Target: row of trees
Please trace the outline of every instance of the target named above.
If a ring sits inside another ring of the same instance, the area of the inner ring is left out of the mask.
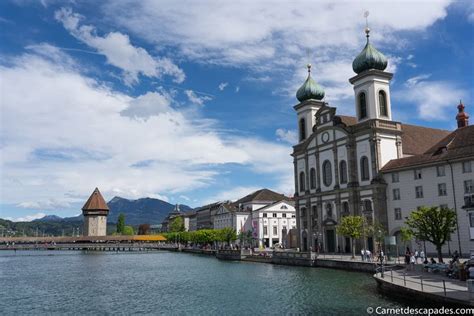
[[[416,210],[412,211],[410,215],[405,222],[406,226],[401,229],[401,238],[403,242],[408,242],[414,238],[420,241],[427,241],[432,243],[436,248],[439,262],[442,262],[442,246],[450,239],[450,235],[456,230],[456,212],[450,208],[430,207],[420,207]],[[354,240],[371,236],[381,245],[386,232],[380,224],[368,225],[362,216],[347,216],[342,218],[337,228],[337,233],[351,239],[352,249],[352,256],[355,257],[355,245]]]
[[[195,231],[187,231],[169,232],[162,234],[170,241],[177,241],[185,243],[189,242],[197,244],[207,244],[215,242],[224,242],[229,244],[237,239],[237,235],[235,229],[228,227],[221,229],[206,229]]]

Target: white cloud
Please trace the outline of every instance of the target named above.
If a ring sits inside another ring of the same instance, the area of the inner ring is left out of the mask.
[[[28,222],[38,219],[42,218],[47,215],[46,214],[41,212],[30,215],[28,215],[21,217],[16,218],[10,217],[5,217],[6,220],[9,220],[15,222]]]
[[[164,91],[151,92],[135,97],[116,91],[78,72],[77,65],[71,65],[70,60],[48,59],[33,52],[9,60],[7,65],[0,66],[0,84],[3,88],[1,103],[2,123],[0,127],[2,138],[1,180],[2,202],[27,207],[43,208],[52,197],[57,205],[49,204],[51,208],[79,202],[81,196],[86,198],[97,186],[108,200],[117,194],[126,198],[133,198],[183,193],[214,184],[220,172],[213,167],[228,164],[238,164],[255,173],[262,174],[275,179],[275,186],[292,175],[290,147],[252,137],[237,137],[222,133],[218,123],[203,118],[183,105],[177,110],[170,103],[170,99]]]
[[[417,76],[409,78],[406,82],[406,86],[410,87],[414,87],[416,85],[420,82],[425,80],[431,77],[431,74],[422,74]]]
[[[277,137],[278,140],[281,141],[286,142],[292,145],[296,144],[297,142],[297,132],[294,130],[287,130],[279,128],[280,129],[277,129],[275,133]]]
[[[221,191],[205,200],[201,201],[203,205],[213,203],[217,201],[236,201],[236,200],[241,198],[262,188],[253,186],[236,186],[238,187],[233,187],[229,189]]]
[[[218,87],[220,91],[222,91],[228,86],[228,82],[223,82],[221,83],[220,83]]]
[[[449,115],[448,109],[453,114],[457,100],[464,98],[467,94],[467,92],[449,81],[424,81],[431,76],[428,74],[424,74],[408,79],[406,83],[406,88],[395,92],[392,98],[399,99],[408,102],[412,102],[417,108],[419,118],[423,120],[432,121],[439,120],[443,121],[452,120],[453,115]]]
[[[353,76],[351,62],[362,49],[365,41],[363,12],[370,8],[371,41],[380,50],[388,55],[390,47],[395,50],[394,55],[402,47],[409,45],[400,31],[422,31],[447,15],[447,8],[452,0],[420,1],[407,4],[403,2],[373,1],[318,1],[277,2],[270,5],[265,1],[233,1],[218,5],[213,2],[185,2],[143,0],[139,4],[129,1],[113,1],[104,5],[103,11],[117,26],[124,27],[136,36],[158,46],[173,47],[181,58],[197,62],[249,68],[253,74],[245,79],[263,84],[279,78],[272,87],[276,93],[294,97],[294,88],[303,82],[305,73],[304,66],[308,61],[317,66],[315,73],[318,81],[324,84],[327,99],[333,101],[344,100],[352,96],[352,88],[346,80]],[[397,56],[391,56],[388,71],[395,71],[398,61]],[[313,17],[317,10],[318,18]],[[337,71],[325,70],[326,67]]]
[[[68,208],[70,207],[70,203],[64,200],[65,199],[59,200],[52,198],[50,198],[42,201],[37,201],[27,202],[29,201],[22,202],[17,204],[17,207],[20,207],[26,209],[34,209],[51,210],[64,208]]]
[[[240,86],[236,86],[235,88],[235,92],[238,93],[240,90]]]
[[[184,81],[186,74],[168,58],[160,58],[152,57],[145,49],[138,47],[132,45],[128,36],[119,32],[111,32],[102,37],[98,35],[95,27],[90,25],[80,25],[80,21],[84,18],[80,15],[72,12],[72,10],[67,8],[63,8],[55,12],[55,18],[62,23],[65,28],[76,38],[93,48],[106,57],[108,63],[123,70],[124,74],[124,79],[127,84],[136,84],[139,80],[138,76],[141,75],[149,77],[159,78],[164,74],[172,76],[175,82],[180,83]]]
[[[202,106],[206,101],[208,101],[212,100],[212,97],[198,93],[192,90],[185,90],[185,93],[189,101],[194,104]]]

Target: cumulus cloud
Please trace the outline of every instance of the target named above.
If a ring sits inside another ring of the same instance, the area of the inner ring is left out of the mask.
[[[279,128],[280,129],[277,129],[275,133],[279,141],[282,141],[290,144],[293,145],[297,143],[297,132],[294,130],[287,130]]]
[[[223,82],[219,84],[218,87],[220,91],[222,91],[228,86],[228,82]]]
[[[0,84],[3,88],[1,105],[2,121],[0,128],[2,139],[1,180],[2,202],[26,207],[45,208],[61,208],[68,203],[76,203],[89,195],[94,187],[98,186],[107,199],[117,195],[129,198],[181,194],[214,184],[220,171],[215,166],[238,163],[249,171],[275,178],[276,182],[292,174],[290,147],[252,137],[237,137],[221,132],[218,122],[207,120],[181,106],[180,110],[174,109],[164,91],[148,92],[138,96],[133,96],[114,90],[98,81],[84,75],[69,61],[62,63],[32,52],[14,58],[6,65],[0,66]],[[55,198],[55,203],[45,204],[51,196]]]
[[[119,32],[111,32],[102,37],[98,35],[95,27],[90,25],[81,25],[82,16],[73,12],[68,8],[63,8],[55,12],[55,18],[62,23],[66,30],[68,30],[73,36],[87,45],[95,49],[106,57],[108,63],[123,70],[125,82],[130,85],[138,83],[139,79],[139,75],[156,78],[160,78],[163,74],[168,75],[173,77],[175,82],[180,83],[184,81],[185,75],[183,71],[168,58],[159,58],[151,56],[145,49],[138,47],[132,45],[128,36]]]
[[[102,10],[117,26],[124,27],[133,34],[153,44],[173,47],[181,57],[196,62],[252,69],[252,75],[246,79],[261,84],[273,82],[273,78],[279,78],[273,88],[277,94],[293,97],[297,87],[303,82],[305,74],[304,64],[310,62],[317,67],[315,74],[325,86],[327,99],[331,101],[344,100],[348,106],[352,88],[346,80],[353,76],[351,62],[365,44],[363,12],[370,8],[371,42],[383,52],[390,48],[398,49],[402,45],[408,45],[400,35],[400,31],[422,31],[447,15],[447,8],[452,0],[422,1],[410,3],[379,1],[336,2],[332,1],[316,2],[312,1],[280,2],[269,4],[264,1],[234,1],[216,5],[214,1],[196,3],[192,1],[184,2],[143,0],[139,4],[128,0],[107,2]],[[392,56],[389,63],[389,71],[396,71],[397,56]],[[324,71],[326,67],[337,71]],[[318,19],[313,17],[317,10]]]
[[[448,81],[426,81],[430,76],[430,74],[423,74],[410,78],[405,84],[406,88],[395,92],[393,95],[394,98],[413,103],[417,109],[419,118],[426,121],[444,120],[444,121],[452,119],[452,115],[447,114],[450,108],[452,112],[457,100],[464,98],[467,94],[465,90]]]

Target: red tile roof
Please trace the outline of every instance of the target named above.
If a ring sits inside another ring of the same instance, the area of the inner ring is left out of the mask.
[[[107,211],[109,210],[108,206],[103,197],[97,187],[95,189],[87,201],[84,205],[82,209],[84,211]]]
[[[422,154],[404,158],[391,160],[381,169],[382,172],[386,172],[398,169],[407,168],[414,166],[433,163],[442,162],[449,160],[461,159],[465,158],[474,157],[474,126],[466,126],[468,127],[459,128],[446,136],[432,146],[431,146]],[[426,144],[419,144],[422,146],[427,147]],[[421,138],[419,142],[424,142]]]

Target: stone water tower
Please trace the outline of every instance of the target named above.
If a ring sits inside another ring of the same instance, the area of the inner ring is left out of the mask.
[[[82,209],[84,218],[84,225],[83,236],[106,236],[107,221],[107,217],[109,212],[108,206],[101,194],[97,187],[84,205]]]

